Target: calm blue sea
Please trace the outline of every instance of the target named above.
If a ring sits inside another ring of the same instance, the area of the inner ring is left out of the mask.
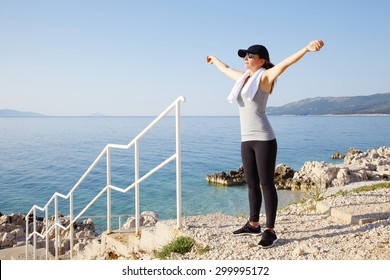
[[[43,207],[55,191],[66,195],[96,158],[107,143],[127,144],[155,118],[153,117],[4,117],[0,121],[0,212],[5,213],[27,212],[35,204]],[[183,215],[192,215],[216,212],[244,215],[248,213],[246,186],[238,187],[217,187],[209,185],[205,182],[205,176],[210,173],[233,170],[241,165],[240,150],[239,117],[182,117],[182,181]],[[353,147],[363,150],[389,145],[390,116],[269,116],[276,133],[278,142],[278,163],[284,163],[297,170],[307,161],[324,161],[331,162],[330,155],[337,151],[344,153],[348,148]],[[168,165],[141,184],[141,211],[156,211],[162,219],[176,218],[175,162]],[[174,130],[174,117],[169,117],[154,128],[140,143],[140,164],[141,176],[175,152]],[[134,151],[113,150],[112,155],[112,184],[124,188],[131,184],[134,177]],[[75,193],[75,207],[79,212],[105,185],[106,166],[104,159]],[[125,194],[113,192],[113,214],[134,214],[134,189]],[[303,197],[300,192],[279,191],[280,207]],[[86,215],[104,215],[107,197],[103,196]],[[60,211],[66,213],[69,201],[60,200]]]

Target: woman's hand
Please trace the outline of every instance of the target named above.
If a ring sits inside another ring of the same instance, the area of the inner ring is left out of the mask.
[[[213,61],[215,57],[213,56],[207,56],[206,58],[206,62],[209,64],[213,64],[214,62]]]
[[[306,46],[306,50],[311,52],[315,52],[320,50],[324,45],[324,42],[321,40],[315,40],[311,42]]]

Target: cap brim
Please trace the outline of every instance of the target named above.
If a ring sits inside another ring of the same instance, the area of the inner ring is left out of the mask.
[[[239,49],[238,52],[238,56],[244,58],[246,56],[247,52],[247,50]]]

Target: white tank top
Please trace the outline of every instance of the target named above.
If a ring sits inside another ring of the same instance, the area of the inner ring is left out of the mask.
[[[240,119],[241,135],[241,142],[252,141],[267,141],[275,139],[275,135],[271,125],[265,113],[267,103],[269,94],[262,91],[260,87],[259,87],[254,97],[251,101],[246,99],[247,98],[242,98],[241,93],[237,96],[237,101],[239,108]]]

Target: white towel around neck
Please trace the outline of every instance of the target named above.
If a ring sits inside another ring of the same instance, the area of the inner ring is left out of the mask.
[[[260,84],[261,75],[265,70],[265,68],[259,68],[261,69],[257,70],[253,76],[249,78],[249,79],[243,88],[243,84],[247,78],[250,74],[249,70],[244,73],[236,82],[231,91],[227,99],[231,104],[235,100],[237,100],[237,98],[241,91],[241,95],[249,100],[252,100],[256,93]]]

